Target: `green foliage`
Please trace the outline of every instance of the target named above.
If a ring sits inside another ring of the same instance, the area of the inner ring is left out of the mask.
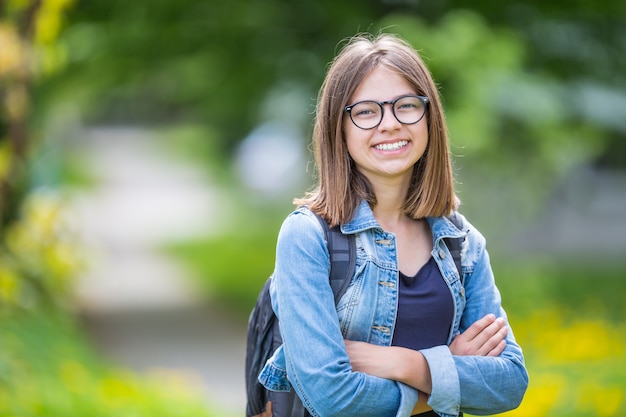
[[[21,205],[21,200],[27,193],[29,183],[27,167],[30,151],[37,144],[29,123],[32,103],[30,91],[34,84],[62,68],[64,62],[62,50],[56,42],[66,11],[71,5],[71,0],[46,0],[40,1],[26,0],[18,1],[0,2],[0,235],[4,232],[4,228],[14,220],[17,211]]]
[[[554,190],[572,171],[600,159],[614,138],[610,124],[597,122],[594,109],[607,108],[601,113],[615,117],[621,112],[615,109],[625,106],[608,105],[608,96],[602,87],[576,77],[560,78],[548,68],[537,67],[535,53],[523,32],[514,30],[503,21],[488,21],[487,17],[468,9],[452,9],[441,13],[437,19],[430,20],[410,14],[391,13],[378,21],[387,31],[400,34],[420,51],[440,88],[450,134],[452,152],[458,181],[456,189],[463,203],[462,209],[494,242],[519,232],[539,213]],[[497,227],[507,223],[507,228]]]
[[[73,153],[69,150],[60,157],[61,163],[56,167],[57,171],[54,178],[38,179],[42,182],[46,180],[54,185],[58,185],[61,189],[87,189],[92,188],[96,185],[98,181],[94,176],[88,163],[80,154]]]
[[[217,138],[218,134],[215,130],[205,125],[199,124],[183,124],[179,125],[172,125],[165,127],[159,131],[159,136],[162,141],[163,150],[168,154],[187,163],[190,163],[202,169],[214,179],[222,183],[228,183],[232,179],[230,175],[230,163],[228,159],[224,157],[222,152],[220,152]]]
[[[500,257],[494,263],[494,272],[498,286],[503,294],[505,308],[515,317],[531,316],[536,309],[551,308],[558,311],[565,317],[584,316],[593,319],[607,320],[617,323],[626,322],[626,306],[623,302],[622,294],[626,291],[626,281],[622,278],[626,265],[622,259],[611,259],[578,261],[574,259],[533,259],[523,260]]]
[[[493,213],[509,213],[524,220],[535,214],[557,183],[575,167],[596,162],[611,166],[623,166],[626,96],[623,80],[624,7],[617,5],[557,2],[549,6],[538,0],[523,3],[411,2],[352,1],[290,2],[246,2],[237,0],[217,5],[195,0],[176,3],[160,0],[151,3],[100,0],[78,3],[71,12],[70,24],[61,37],[69,65],[66,71],[38,86],[36,108],[41,115],[63,102],[76,109],[87,123],[149,123],[163,126],[189,124],[210,133],[203,139],[210,145],[194,148],[223,175],[235,148],[257,124],[280,116],[300,125],[305,137],[310,135],[314,100],[326,67],[343,39],[359,31],[400,33],[423,52],[442,90],[460,181],[458,185],[465,210],[480,223],[487,223]],[[289,102],[288,111],[275,104],[289,94],[297,99]]]
[[[623,101],[623,24],[626,14],[622,5],[584,2],[575,3],[530,1],[525,3],[459,2],[387,2],[375,1],[261,2],[232,1],[217,5],[195,0],[177,2],[158,0],[148,6],[140,2],[108,1],[81,2],[72,9],[70,24],[62,38],[70,64],[65,73],[45,85],[38,103],[61,96],[80,105],[82,111],[94,118],[127,122],[182,122],[203,123],[215,129],[219,150],[231,149],[262,119],[268,91],[282,85],[296,85],[305,92],[301,113],[310,116],[310,101],[320,84],[326,63],[331,59],[340,40],[359,31],[377,32],[380,28],[404,34],[431,58],[433,69],[444,88],[456,142],[466,147],[467,151],[493,149],[486,157],[508,164],[529,155],[543,159],[543,153],[535,153],[539,141],[553,148],[574,147],[574,151],[557,162],[552,155],[536,164],[562,164],[590,149],[593,158],[609,146],[620,146],[617,139],[626,129],[619,112],[608,100]],[[509,154],[498,152],[504,147],[491,145],[506,142]],[[305,118],[304,130],[311,118]]]
[[[453,10],[435,24],[428,24],[422,19],[400,15],[387,16],[381,25],[399,33],[423,53],[436,81],[440,84],[446,111],[453,152],[464,169],[462,180],[470,183],[469,189],[478,190],[482,186],[471,183],[472,176],[465,177],[464,172],[470,172],[484,184],[493,184],[493,176],[502,184],[515,182],[517,189],[515,194],[506,196],[519,205],[538,206],[559,179],[577,165],[588,162],[594,158],[604,149],[607,135],[587,118],[579,117],[583,104],[579,85],[574,82],[562,82],[543,72],[530,71],[528,67],[528,51],[522,35],[504,27],[491,26],[477,13],[465,10]]]
[[[120,1],[91,1],[78,3],[70,16],[72,23],[64,35],[64,42],[68,45],[71,63],[66,72],[41,92],[79,103],[89,118],[141,123],[146,121],[159,123],[200,122],[217,129],[220,149],[231,150],[258,121],[258,109],[270,87],[284,81],[301,82],[312,87],[311,96],[321,81],[325,63],[331,57],[338,40],[370,25],[377,16],[384,14],[388,7],[377,1],[338,3],[331,0],[284,2],[271,1],[265,2],[232,1],[219,3],[194,0],[175,2],[160,0],[149,3]]]
[[[227,236],[204,240],[198,240],[172,246],[168,249],[169,253],[188,264],[193,274],[200,277],[199,281],[209,298],[233,307],[242,312],[250,311],[266,278],[271,274],[274,262],[275,244],[275,236],[251,234],[246,235],[242,234],[237,236]]]
[[[226,306],[233,307],[234,311],[247,317],[255,302],[259,292],[265,281],[270,275],[274,266],[276,239],[282,218],[277,217],[277,215],[269,216],[260,209],[255,210],[247,206],[249,216],[240,216],[236,226],[238,230],[229,230],[222,234],[201,239],[167,245],[164,249],[167,253],[182,261],[197,279],[209,299]]]
[[[36,314],[4,315],[0,321],[0,415],[30,417],[56,416],[69,417],[100,416],[173,417],[196,416],[200,417],[223,416],[225,413],[211,412],[202,398],[201,388],[196,376],[173,371],[156,371],[146,376],[139,376],[121,369],[113,369],[102,362],[87,345],[75,322],[59,310],[47,310]]]
[[[24,203],[19,219],[7,228],[0,250],[0,311],[25,310],[35,310],[51,305],[64,306],[69,299],[74,280],[83,267],[84,260],[77,237],[72,229],[63,204],[59,196],[51,192],[32,192]]]

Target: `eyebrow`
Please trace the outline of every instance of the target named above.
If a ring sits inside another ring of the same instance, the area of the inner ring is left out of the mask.
[[[389,103],[399,98],[400,97],[414,95],[420,95],[416,92],[410,91],[412,92],[403,93],[386,100],[379,100],[371,98],[355,99],[349,101],[347,105],[353,104],[359,102],[368,101],[372,101],[380,103]]]

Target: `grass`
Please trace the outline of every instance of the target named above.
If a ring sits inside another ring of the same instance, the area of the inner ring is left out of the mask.
[[[246,211],[246,215],[239,215],[234,230],[221,235],[164,245],[165,253],[181,261],[197,279],[199,286],[204,289],[205,295],[213,301],[228,307],[231,311],[246,318],[255,303],[259,292],[265,281],[270,275],[274,266],[276,238],[284,216],[290,208],[253,207],[249,204],[233,204]]]
[[[215,240],[217,239],[198,240],[170,247],[168,251],[191,266],[194,275],[200,277],[199,282],[208,296],[222,303],[233,307],[235,311],[249,311],[253,305],[265,279],[269,277],[272,271],[274,262],[274,246],[268,243],[272,237],[262,234],[248,234],[235,239]]]
[[[494,266],[497,283],[504,296],[507,310],[511,310],[520,315],[525,315],[540,305],[557,307],[564,314],[599,316],[605,319],[623,321],[626,317],[626,304],[622,301],[626,283],[623,278],[626,267],[625,260],[613,259],[576,261],[571,259],[531,260],[504,263],[504,259],[500,259],[501,263]]]
[[[143,417],[222,417],[224,413],[210,410],[193,378],[174,372],[161,371],[150,376],[139,376],[126,370],[111,367],[93,352],[69,314],[56,310],[43,312],[21,312],[17,314],[5,314],[0,321],[0,416],[38,417],[56,416],[71,417],[107,417],[113,415]]]

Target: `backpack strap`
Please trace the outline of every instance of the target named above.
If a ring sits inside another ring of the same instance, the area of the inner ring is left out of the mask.
[[[342,233],[339,226],[330,227],[325,219],[315,213],[314,214],[322,226],[327,243],[328,250],[330,257],[330,283],[335,299],[336,305],[345,292],[349,284],[354,271],[356,256],[356,247],[353,235],[346,235]],[[464,237],[455,238],[449,237],[444,239],[445,244],[450,252],[461,280],[463,279],[461,264],[461,256],[462,244]],[[463,222],[457,212],[453,211],[448,218],[459,230],[463,230]]]
[[[333,291],[335,301],[335,305],[343,295],[348,287],[354,271],[356,256],[356,249],[355,240],[353,235],[346,235],[342,233],[339,226],[330,227],[325,219],[315,213],[316,216],[323,228],[329,254],[330,258],[330,285]]]
[[[453,258],[456,267],[462,284],[463,276],[461,266],[461,248],[464,237],[455,238],[449,237],[444,239],[444,241]],[[459,230],[463,230],[463,226],[462,219],[458,215],[458,213],[454,210],[448,218]]]
[[[315,213],[314,214],[322,226],[327,244],[330,260],[330,273],[329,282],[334,295],[335,304],[337,304],[349,285],[354,271],[356,256],[356,247],[354,235],[344,235],[341,231],[339,226],[330,227],[325,219]],[[286,405],[286,409],[291,411],[290,417],[311,417],[299,398],[293,390],[285,393],[272,393],[273,397],[283,396],[282,400]]]

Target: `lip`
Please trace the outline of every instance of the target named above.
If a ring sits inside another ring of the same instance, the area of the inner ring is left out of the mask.
[[[378,143],[372,146],[375,150],[383,152],[393,152],[402,150],[406,148],[410,143],[410,141],[405,139],[397,139],[393,140],[390,140]]]

